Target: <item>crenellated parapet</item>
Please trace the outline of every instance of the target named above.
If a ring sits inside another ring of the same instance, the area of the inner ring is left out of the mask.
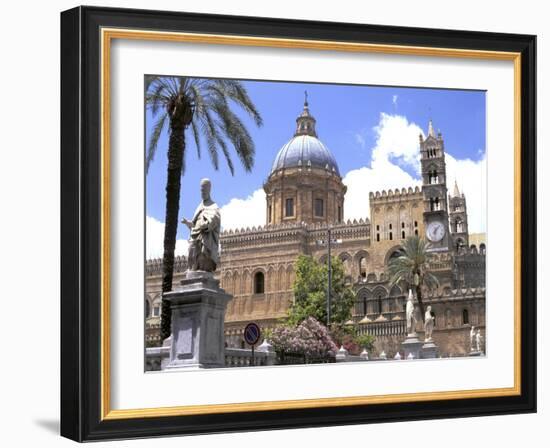
[[[162,271],[163,259],[161,258],[155,258],[146,260],[145,267],[145,276],[152,276],[161,275]],[[174,272],[178,273],[187,270],[187,258],[184,256],[176,256],[174,260]]]
[[[227,230],[222,232],[220,236],[221,251],[252,246],[261,245],[277,245],[297,242],[310,243],[315,240],[326,238],[327,223],[287,223]],[[370,226],[370,221],[366,218],[364,219],[356,219],[336,224],[331,225],[331,229],[333,238],[348,240],[352,239],[369,238]]]
[[[392,202],[405,200],[422,199],[422,193],[421,189],[418,186],[398,189],[392,189],[373,192],[369,192],[369,197],[371,204],[384,204],[390,202]]]
[[[448,288],[444,288],[442,291],[436,290],[425,291],[423,300],[426,304],[441,301],[461,301],[468,300],[485,299],[486,289],[485,287],[469,287],[467,288],[458,288],[454,289]]]
[[[343,241],[358,240],[364,240],[367,245],[370,238],[370,222],[368,218],[356,220],[358,219],[348,220],[343,223],[331,225],[331,234],[332,238]],[[326,224],[308,226],[308,238],[310,243],[313,243],[319,240],[326,239],[327,233],[327,228]]]
[[[262,226],[225,231],[221,233],[220,240],[221,252],[238,248],[253,247],[271,245],[278,245],[296,242],[306,238],[306,230],[307,226],[303,223],[292,223],[284,224]]]

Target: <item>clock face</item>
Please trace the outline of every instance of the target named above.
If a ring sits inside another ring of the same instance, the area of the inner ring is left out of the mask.
[[[445,228],[442,222],[434,221],[427,226],[426,233],[427,238],[432,242],[438,242],[442,240],[445,235]]]

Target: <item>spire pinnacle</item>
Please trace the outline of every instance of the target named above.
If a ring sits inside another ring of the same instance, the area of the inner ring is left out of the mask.
[[[429,120],[428,131],[428,135],[435,138],[435,134],[433,126],[432,119]]]
[[[460,197],[460,193],[456,179],[455,180],[453,193],[453,197]]]

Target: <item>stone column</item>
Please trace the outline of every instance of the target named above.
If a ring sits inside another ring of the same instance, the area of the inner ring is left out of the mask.
[[[170,302],[172,321],[172,334],[170,344],[170,360],[165,369],[216,368],[225,366],[224,353],[224,322],[226,307],[232,296],[219,287],[219,281],[214,278],[212,273],[203,271],[188,271],[185,278],[181,282],[181,286],[176,290],[164,294],[164,298]]]

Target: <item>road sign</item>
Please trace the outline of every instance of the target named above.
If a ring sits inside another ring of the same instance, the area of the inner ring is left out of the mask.
[[[246,343],[252,346],[253,346],[259,341],[261,334],[260,327],[255,323],[250,323],[245,327],[244,332],[244,338]]]

